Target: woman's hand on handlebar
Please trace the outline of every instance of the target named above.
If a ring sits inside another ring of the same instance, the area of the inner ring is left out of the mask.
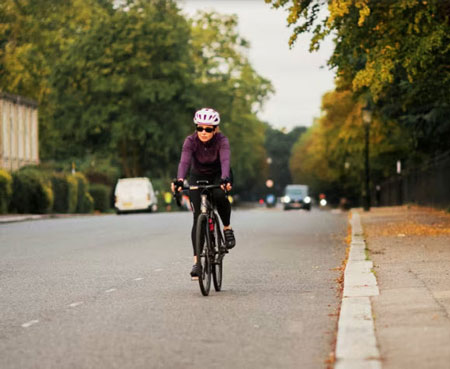
[[[232,187],[230,180],[227,178],[223,179],[221,179],[221,188],[222,190],[227,192],[231,191]]]
[[[177,179],[179,180],[175,180],[171,183],[171,187],[172,193],[180,192],[184,189],[183,188],[184,179],[182,178]]]

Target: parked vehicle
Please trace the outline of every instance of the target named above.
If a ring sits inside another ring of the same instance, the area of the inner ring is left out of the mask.
[[[118,180],[115,189],[115,209],[118,214],[125,212],[140,211],[157,211],[157,199],[151,181],[145,177],[140,177],[136,178],[122,178]]]
[[[283,197],[282,198],[282,202],[284,206],[284,210],[295,209],[300,209],[311,210],[311,199],[308,195],[308,185],[291,184],[286,186]]]

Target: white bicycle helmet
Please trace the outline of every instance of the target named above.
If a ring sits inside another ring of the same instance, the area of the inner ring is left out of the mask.
[[[194,118],[193,120],[195,124],[211,125],[215,126],[219,125],[220,121],[220,116],[218,112],[213,109],[209,108],[204,108],[199,110],[195,113]]]

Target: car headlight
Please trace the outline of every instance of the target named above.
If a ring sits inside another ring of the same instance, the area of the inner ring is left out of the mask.
[[[308,196],[307,195],[304,199],[304,201],[307,205],[308,204],[311,202],[311,198]]]
[[[320,201],[320,205],[322,206],[326,206],[327,205],[327,201],[325,199],[321,199]]]
[[[282,198],[282,202],[285,203],[289,203],[291,200],[289,196],[285,196]]]

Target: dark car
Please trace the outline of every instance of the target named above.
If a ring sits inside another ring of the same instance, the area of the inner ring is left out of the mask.
[[[284,196],[282,198],[282,202],[284,206],[284,210],[295,209],[300,209],[311,210],[311,199],[308,195],[308,185],[297,185],[291,184],[293,185],[287,185],[284,192]]]

